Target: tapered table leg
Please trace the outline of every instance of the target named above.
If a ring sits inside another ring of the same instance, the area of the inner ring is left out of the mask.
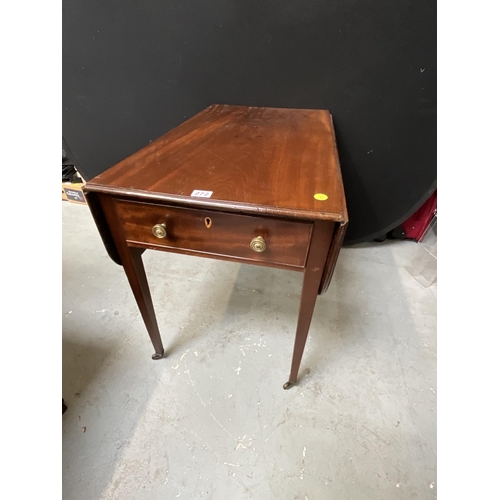
[[[102,206],[112,234],[123,267],[129,282],[155,351],[152,357],[155,360],[162,359],[164,350],[157,322],[149,287],[141,255],[145,249],[129,247],[121,231],[120,226],[116,218],[113,201],[106,197],[101,198]]]
[[[156,353],[151,357],[155,360],[162,359],[164,350],[159,330],[148,284],[141,255],[144,251],[138,248],[128,247],[129,257],[125,257],[121,256],[123,266],[140,311]]]
[[[326,260],[333,234],[334,223],[323,221],[316,221],[314,227],[313,234],[310,246],[308,259],[304,274],[299,315],[289,380],[283,385],[284,389],[288,389],[297,382],[297,378],[300,365],[318,293]]]

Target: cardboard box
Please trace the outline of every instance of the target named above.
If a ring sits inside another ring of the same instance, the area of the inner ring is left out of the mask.
[[[85,198],[83,191],[83,187],[85,184],[84,180],[80,183],[76,183],[64,182],[62,184],[62,199],[73,203],[82,204],[87,204]]]

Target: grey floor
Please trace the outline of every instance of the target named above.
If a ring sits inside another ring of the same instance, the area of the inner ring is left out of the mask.
[[[150,251],[143,256],[168,357],[159,361],[151,361],[152,348],[124,274],[108,257],[86,206],[63,203],[63,396],[69,408],[63,416],[63,499],[75,499],[291,499],[319,500],[429,499],[436,496],[436,286],[424,289],[404,268],[416,251],[415,242],[372,243],[342,250],[329,292],[318,299],[301,368],[301,384],[285,392],[281,385],[287,380],[303,275],[293,272]]]

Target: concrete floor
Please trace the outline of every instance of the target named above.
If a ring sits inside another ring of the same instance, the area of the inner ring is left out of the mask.
[[[167,355],[162,361],[151,361],[153,350],[122,269],[108,258],[87,207],[64,202],[63,207],[63,395],[69,407],[63,418],[63,499],[208,499],[351,500],[436,499],[436,286],[424,288],[403,269],[417,250],[414,242],[373,243],[342,249],[330,290],[318,299],[301,368],[301,384],[286,392],[282,388],[289,371],[301,286],[300,273],[150,251],[143,255]]]

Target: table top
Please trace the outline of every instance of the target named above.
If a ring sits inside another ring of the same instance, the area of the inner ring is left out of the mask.
[[[255,213],[268,213],[280,216],[330,220],[344,222],[348,220],[339,161],[331,116],[327,110],[314,110],[212,105],[177,127],[91,180],[87,185],[87,191],[108,192],[148,199],[174,202],[178,204],[219,208],[227,210]]]

